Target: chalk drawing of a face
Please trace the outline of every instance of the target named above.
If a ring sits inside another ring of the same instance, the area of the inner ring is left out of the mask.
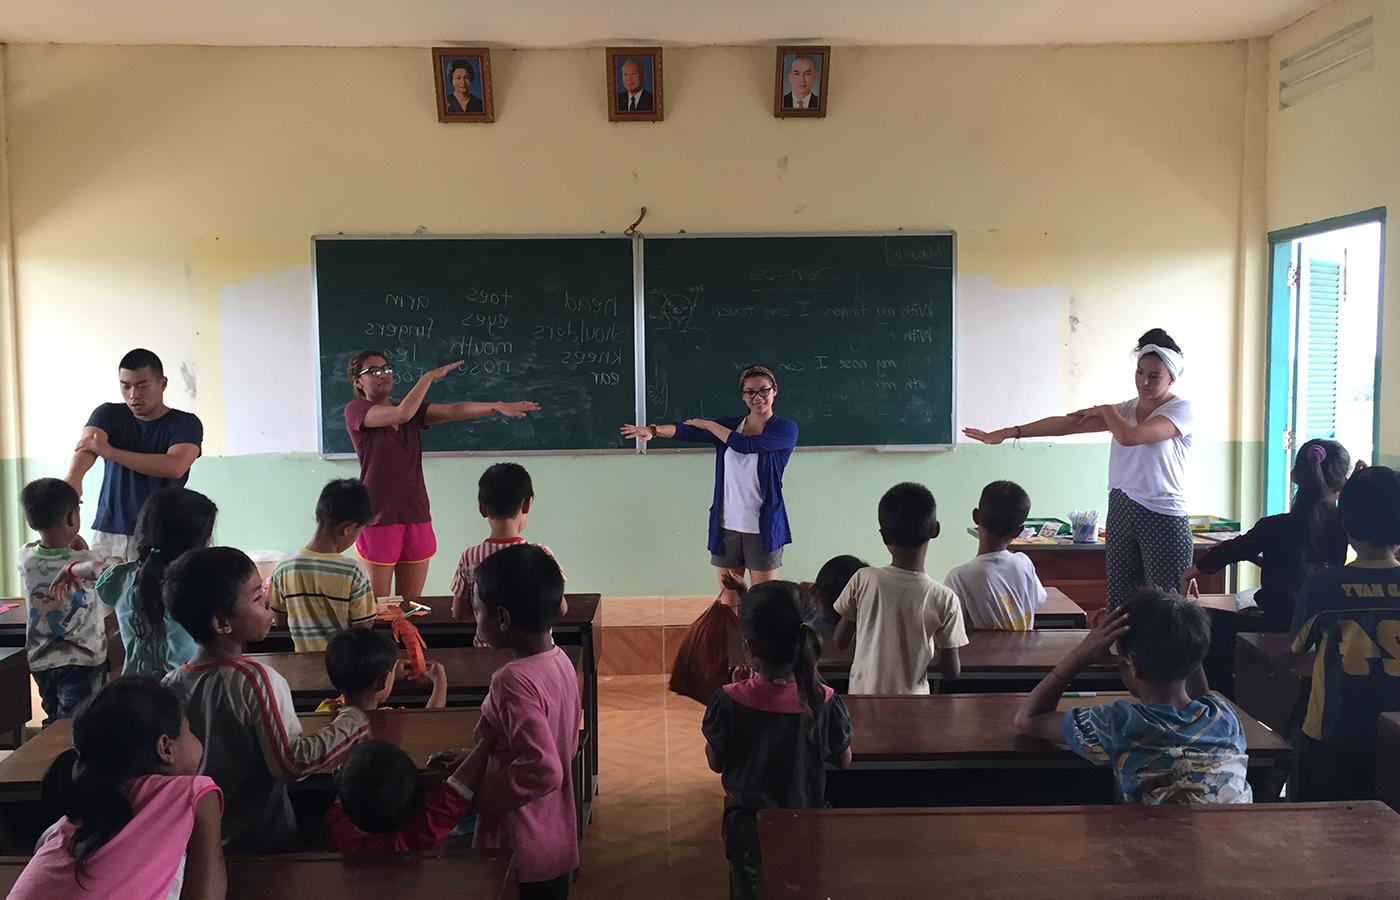
[[[697,307],[697,303],[691,295],[684,293],[663,293],[662,314],[667,324],[667,330],[682,333],[694,330],[704,330],[694,328],[693,322]]]

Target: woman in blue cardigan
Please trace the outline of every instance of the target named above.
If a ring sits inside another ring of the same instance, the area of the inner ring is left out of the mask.
[[[742,584],[746,571],[754,584],[775,580],[782,563],[783,549],[792,539],[782,492],[782,475],[797,441],[797,424],[776,415],[773,410],[778,391],[774,374],[764,366],[750,366],[740,374],[741,395],[749,411],[745,417],[696,418],[665,425],[623,425],[622,436],[645,441],[660,437],[713,445],[716,449],[715,482],[708,531],[708,547],[722,587],[714,605],[697,619],[676,657],[670,689],[704,702],[728,679],[728,632],[737,627],[738,594],[724,582]]]

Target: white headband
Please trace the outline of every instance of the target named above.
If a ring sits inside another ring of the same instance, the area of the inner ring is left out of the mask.
[[[1178,380],[1184,372],[1185,363],[1183,355],[1178,351],[1152,344],[1148,344],[1139,348],[1136,353],[1138,359],[1150,354],[1156,354],[1168,369],[1173,379]]]

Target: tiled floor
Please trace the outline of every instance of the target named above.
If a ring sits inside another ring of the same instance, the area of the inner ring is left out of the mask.
[[[719,779],[706,765],[700,728],[703,706],[666,690],[664,676],[609,676],[600,679],[600,793],[595,799],[592,822],[584,837],[581,874],[570,896],[587,900],[669,897],[722,900],[727,897],[727,866],[720,837],[722,794]]]

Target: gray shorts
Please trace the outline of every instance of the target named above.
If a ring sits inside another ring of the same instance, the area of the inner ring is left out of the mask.
[[[712,565],[717,568],[736,569],[747,569],[753,571],[775,571],[782,566],[783,547],[771,552],[764,550],[761,534],[744,533],[723,529],[722,534],[724,552],[721,556],[712,554]]]

